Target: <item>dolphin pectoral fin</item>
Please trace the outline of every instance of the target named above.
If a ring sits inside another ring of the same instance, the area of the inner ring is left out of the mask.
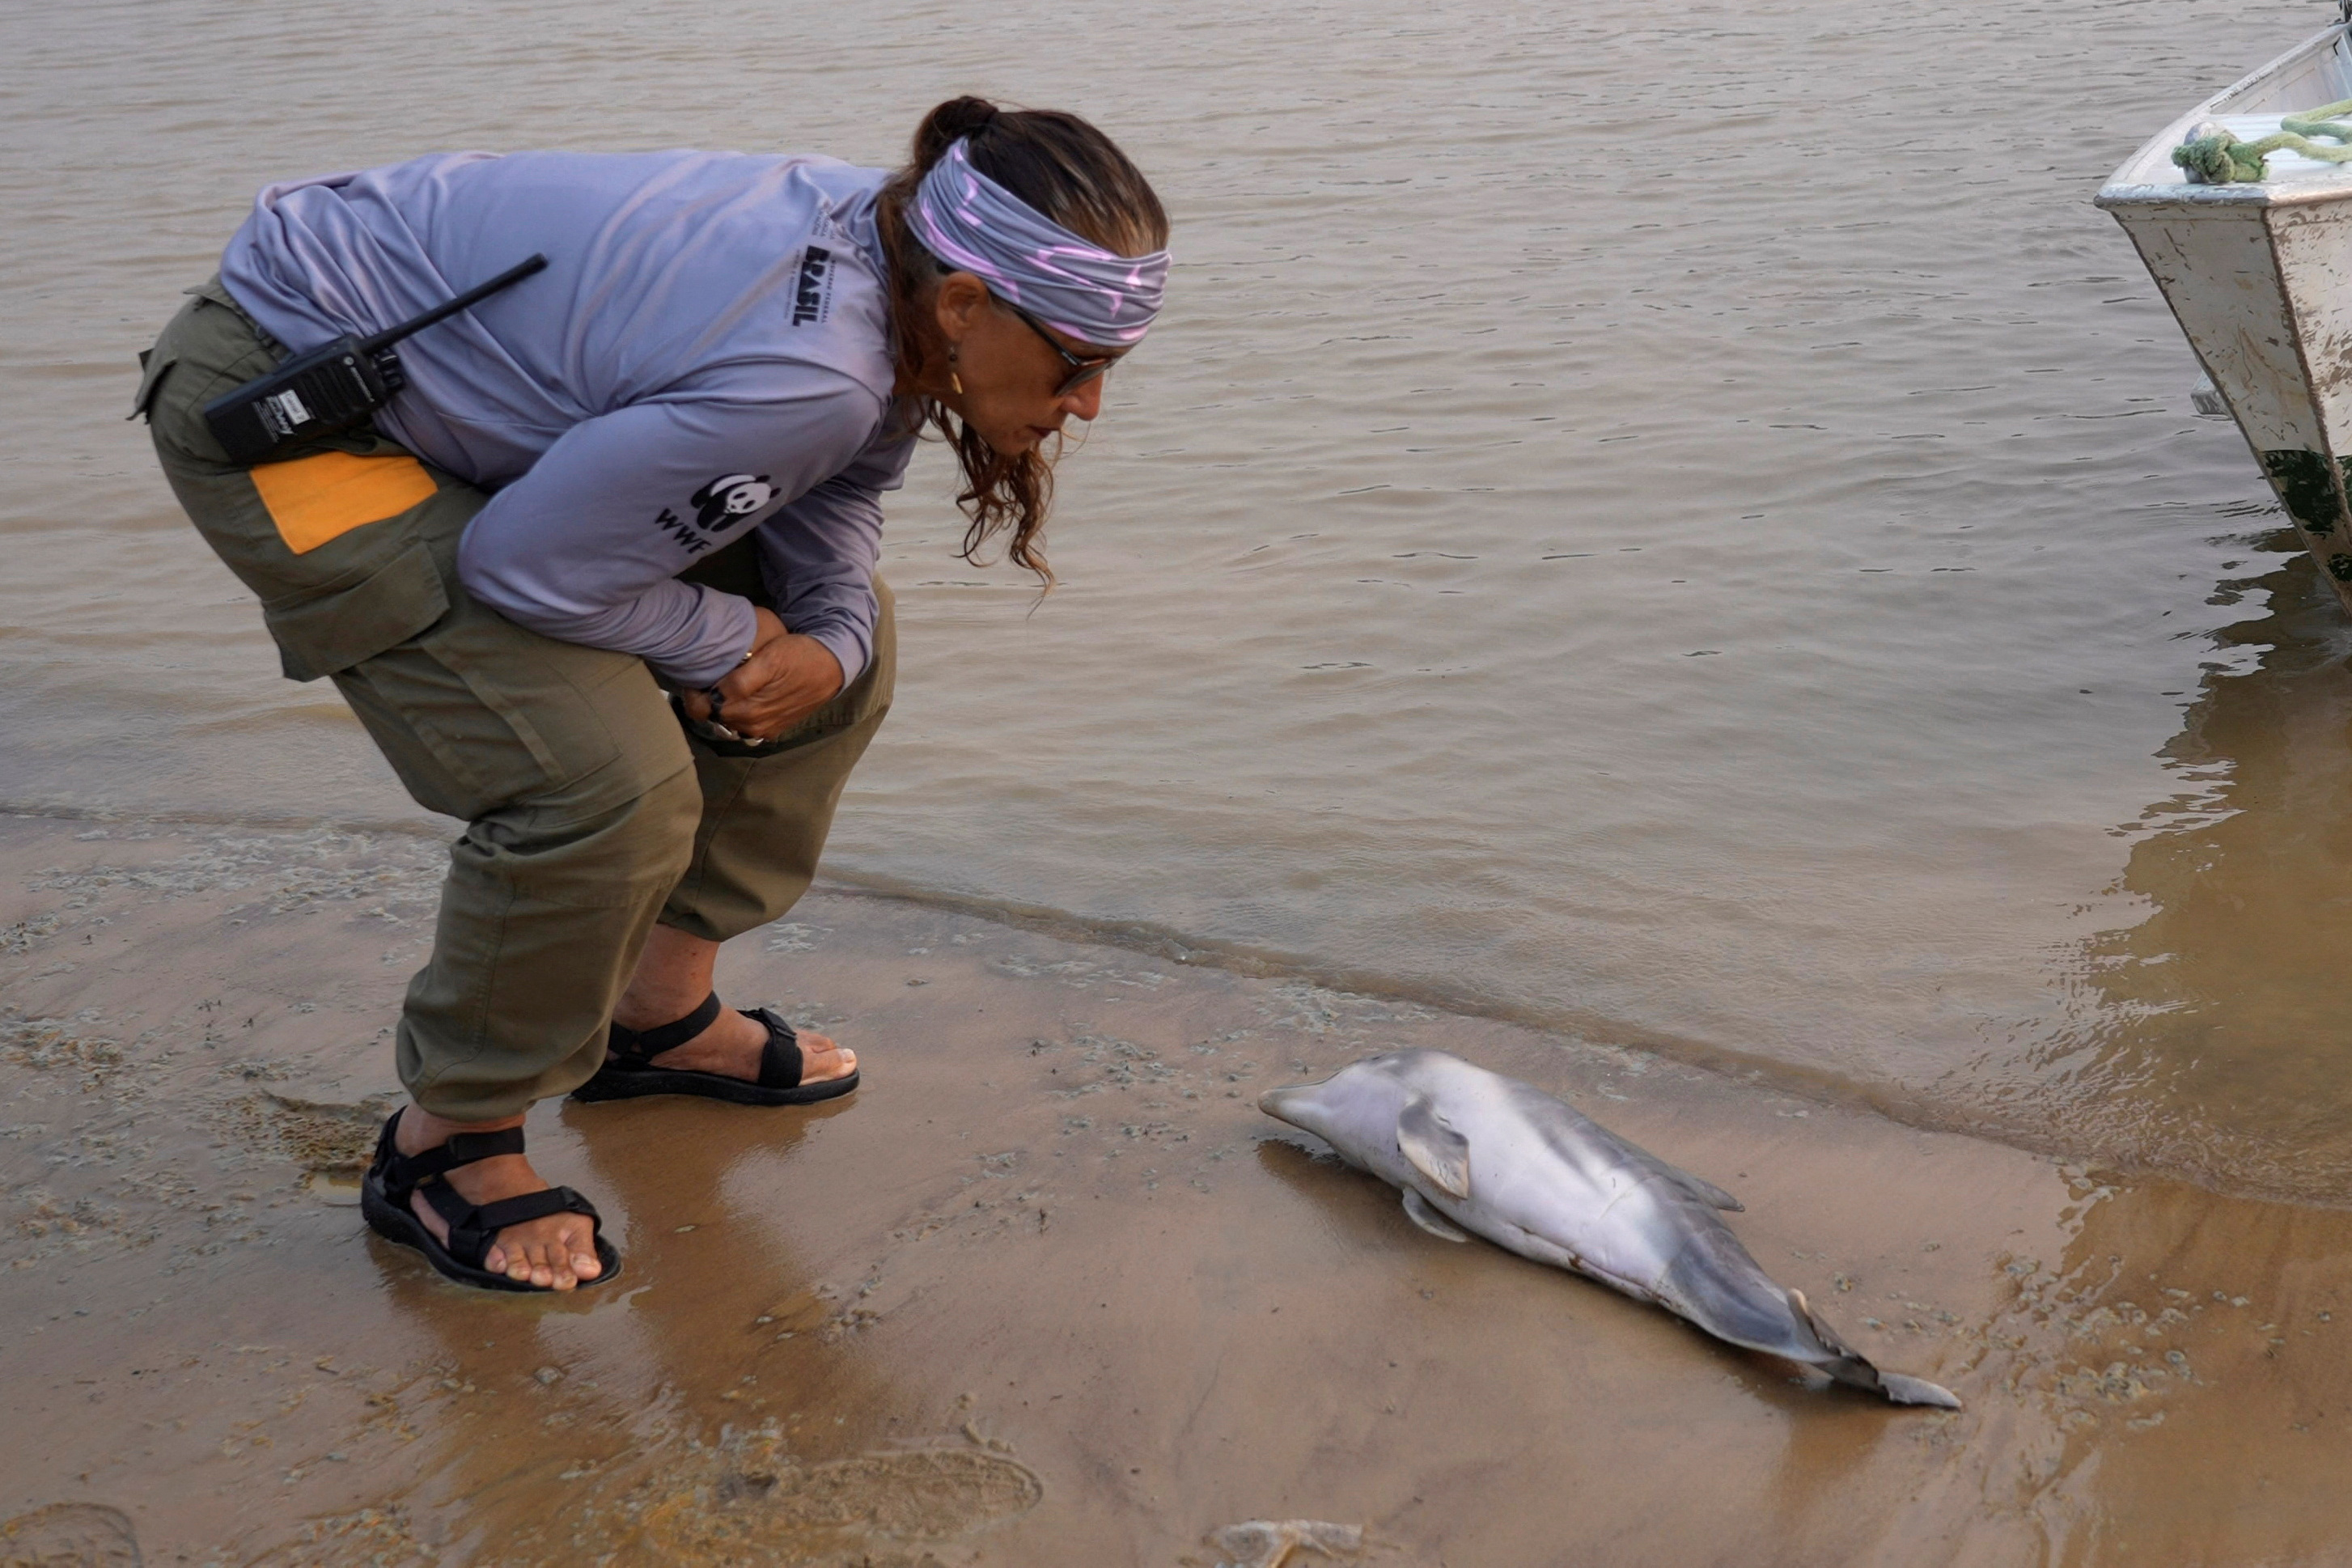
[[[1405,1161],[1443,1191],[1457,1198],[1468,1199],[1471,1194],[1468,1140],[1441,1119],[1427,1099],[1414,1099],[1398,1115],[1397,1145]]]
[[[1451,1242],[1465,1243],[1470,1240],[1470,1237],[1436,1210],[1419,1191],[1408,1187],[1403,1194],[1403,1207],[1409,1218],[1420,1228],[1433,1236]]]

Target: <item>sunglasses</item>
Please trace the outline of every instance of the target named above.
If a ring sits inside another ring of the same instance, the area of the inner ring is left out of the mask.
[[[1087,358],[1070,353],[1039,321],[1022,309],[1000,298],[995,301],[1020,319],[1057,354],[1068,368],[1068,373],[1053,395],[1057,398],[1063,397],[1102,376],[1124,357],[1123,353]]]

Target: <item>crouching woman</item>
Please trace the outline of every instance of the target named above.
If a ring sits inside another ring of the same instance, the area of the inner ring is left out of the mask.
[[[198,531],[256,595],[289,678],[331,679],[416,802],[467,824],[452,848],[431,958],[409,985],[395,1036],[407,1103],[385,1125],[363,1194],[369,1223],[453,1279],[497,1289],[559,1290],[614,1276],[620,1261],[588,1199],[532,1172],[520,1125],[534,1100],[682,1093],[778,1108],[849,1093],[860,1073],[853,1050],[764,1011],[728,1010],[711,988],[719,944],[782,915],[810,885],[839,795],[892,700],[890,595],[876,575],[883,510],[925,426],[943,437],[961,463],[968,556],[1001,535],[1010,559],[1040,574],[1051,461],[1066,423],[1098,416],[1107,373],[1140,341],[1161,305],[1166,215],[1135,165],[1085,120],[962,98],[931,111],[896,172],[806,155],[459,153],[272,187],[147,355],[139,396],[166,475]],[[253,466],[230,459],[205,410],[297,353],[392,327],[537,253],[545,268],[398,345],[400,384],[368,421],[305,439],[309,408],[276,404],[285,444]]]

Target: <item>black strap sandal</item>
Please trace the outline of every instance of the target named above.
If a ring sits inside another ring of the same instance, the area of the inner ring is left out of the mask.
[[[769,1034],[756,1081],[698,1070],[656,1067],[651,1058],[698,1037],[719,1018],[722,1005],[715,992],[687,1017],[646,1031],[633,1031],[613,1024],[608,1037],[608,1058],[595,1075],[572,1092],[572,1099],[592,1102],[659,1094],[683,1094],[757,1106],[804,1105],[848,1094],[858,1086],[858,1069],[838,1078],[803,1084],[804,1060],[793,1027],[770,1009],[742,1010],[745,1016],[763,1024]]]
[[[601,1235],[601,1218],[591,1202],[566,1185],[478,1205],[468,1203],[445,1180],[448,1171],[493,1157],[524,1152],[524,1134],[520,1127],[497,1132],[456,1134],[441,1145],[409,1157],[397,1152],[394,1133],[402,1112],[396,1112],[383,1124],[374,1159],[362,1182],[362,1208],[370,1227],[388,1240],[420,1250],[438,1273],[457,1282],[484,1289],[527,1293],[553,1293],[551,1289],[490,1271],[482,1265],[500,1229],[566,1211],[588,1216],[594,1230],[594,1250],[604,1268],[595,1279],[580,1280],[581,1288],[610,1281],[621,1271],[621,1256]],[[411,1197],[419,1191],[448,1225],[447,1243],[436,1239],[411,1207]]]

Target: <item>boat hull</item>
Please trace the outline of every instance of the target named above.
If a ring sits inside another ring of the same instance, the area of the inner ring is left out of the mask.
[[[2270,177],[2261,182],[2198,186],[2170,163],[2170,153],[2200,122],[2221,122],[2247,141],[2275,128],[2278,117],[2352,96],[2352,28],[2330,27],[2192,110],[2142,147],[2099,195],[2096,203],[2121,222],[2323,574],[2352,614],[2352,168],[2273,153]]]

